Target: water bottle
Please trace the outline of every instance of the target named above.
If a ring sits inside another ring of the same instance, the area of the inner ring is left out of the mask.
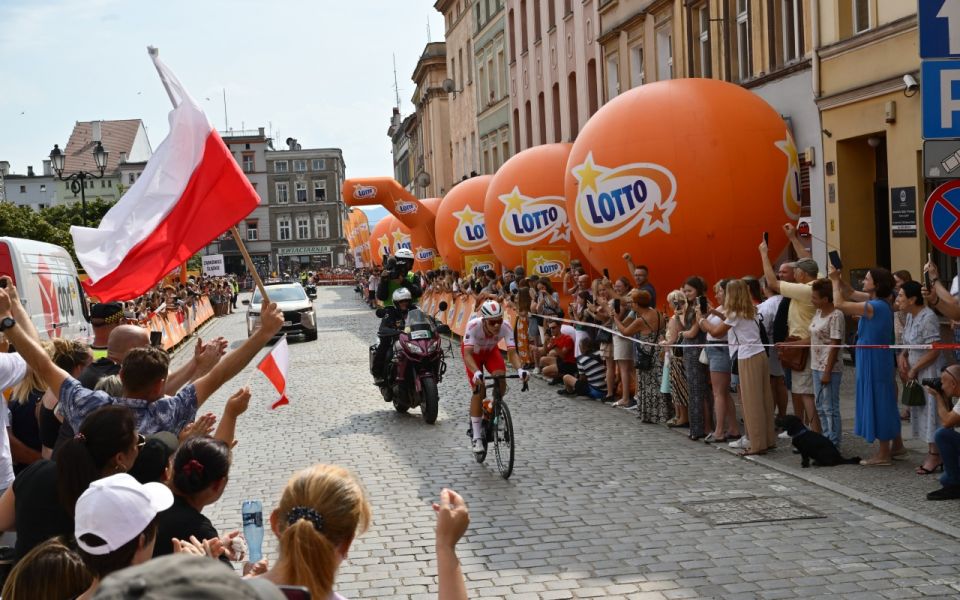
[[[262,506],[260,500],[247,500],[242,502],[242,514],[243,532],[248,548],[249,554],[248,561],[255,562],[262,559],[262,545],[264,533],[263,525]]]

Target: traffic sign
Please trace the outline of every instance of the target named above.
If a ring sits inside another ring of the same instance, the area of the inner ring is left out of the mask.
[[[921,64],[922,131],[924,139],[937,139],[960,138],[960,60],[926,60]]]
[[[918,0],[918,17],[921,58],[960,58],[960,0]]]
[[[927,237],[934,246],[943,252],[951,256],[960,256],[960,178],[943,184],[935,189],[928,198],[924,210],[924,224]]]
[[[960,139],[952,139],[950,140],[928,140],[923,142],[923,176],[931,179],[945,179],[960,178]]]

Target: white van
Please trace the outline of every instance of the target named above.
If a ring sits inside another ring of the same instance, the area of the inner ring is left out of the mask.
[[[64,248],[43,242],[11,237],[0,237],[0,275],[7,275],[12,278],[25,308],[43,339],[58,337],[80,340],[88,343],[92,341],[92,333],[86,299],[76,268],[70,255]]]

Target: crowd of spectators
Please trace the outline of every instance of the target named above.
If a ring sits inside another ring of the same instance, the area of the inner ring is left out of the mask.
[[[792,413],[801,419],[806,430],[821,433],[840,449],[845,428],[874,446],[874,452],[859,463],[865,467],[884,467],[908,456],[901,435],[902,421],[909,421],[913,437],[927,443],[927,454],[916,468],[917,475],[940,474],[941,489],[929,493],[929,500],[960,498],[960,435],[951,429],[960,423],[960,408],[952,402],[960,393],[960,366],[947,367],[946,352],[926,346],[941,339],[939,316],[960,322],[960,285],[944,286],[933,263],[924,266],[930,286],[914,280],[909,272],[872,268],[852,286],[835,267],[817,264],[790,223],[783,227],[796,259],[774,264],[765,241],[758,246],[757,275],[742,275],[710,282],[692,273],[678,290],[669,290],[661,307],[647,267],[624,255],[627,277],[592,276],[577,260],[572,261],[560,285],[517,268],[500,273],[484,269],[465,274],[445,269],[416,274],[425,292],[466,294],[478,305],[487,298],[497,299],[516,310],[515,332],[519,351],[526,368],[537,368],[562,394],[589,397],[635,413],[640,422],[687,428],[689,440],[713,444],[726,443],[747,455],[762,455],[789,441],[789,435],[775,428],[776,418]],[[841,422],[840,385],[845,374],[855,377],[855,416],[853,424]],[[357,272],[358,290],[371,304],[379,274],[376,269]],[[895,342],[913,348],[885,349]],[[854,366],[845,368],[845,355]]]
[[[206,400],[244,369],[283,325],[282,313],[273,302],[263,306],[259,327],[233,351],[226,352],[226,339],[196,340],[190,361],[171,371],[169,354],[151,345],[146,329],[110,315],[97,325],[98,338],[105,342],[103,357],[94,361],[93,348],[76,341],[41,342],[11,280],[5,277],[0,290],[0,325],[4,346],[0,355],[0,389],[12,388],[7,435],[0,436],[0,530],[14,537],[14,563],[1,592],[5,600],[60,600],[68,598],[126,598],[163,592],[165,597],[244,597],[283,598],[283,586],[303,586],[316,598],[336,597],[336,572],[355,538],[370,526],[372,508],[361,483],[352,473],[333,465],[315,465],[294,473],[269,517],[269,528],[278,539],[279,554],[275,563],[246,561],[246,546],[239,531],[218,532],[202,510],[220,498],[231,481],[232,448],[238,443],[237,424],[251,400],[249,388],[238,388],[229,398],[221,415],[200,412]],[[441,598],[466,598],[465,583],[454,548],[470,521],[465,503],[455,492],[444,490],[434,508],[437,514],[437,565]],[[222,289],[230,305],[228,281],[194,281],[147,299],[151,310],[178,305],[181,295]]]

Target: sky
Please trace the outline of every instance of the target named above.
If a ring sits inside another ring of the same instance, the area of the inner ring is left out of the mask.
[[[232,129],[264,127],[272,133],[278,148],[287,137],[296,137],[303,148],[338,147],[343,150],[347,177],[392,175],[390,138],[386,134],[395,100],[393,58],[394,54],[403,115],[413,112],[411,75],[428,39],[444,41],[444,23],[432,0],[177,0],[134,2],[119,0],[0,0],[0,159],[9,161],[13,172],[23,174],[31,164],[38,173],[55,142],[64,148],[75,121],[142,118],[154,150],[166,136],[170,104],[146,51],[148,44],[159,48],[160,56],[203,107],[216,128],[224,130],[224,89],[229,125]]]

